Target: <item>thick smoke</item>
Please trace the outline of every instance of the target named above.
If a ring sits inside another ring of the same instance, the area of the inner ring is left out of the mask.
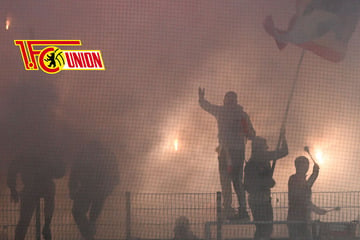
[[[70,5],[60,4],[55,9],[53,4],[30,1],[16,5],[13,1],[8,1],[0,13],[5,16],[10,11],[13,21],[11,28],[1,33],[7,43],[0,45],[2,56],[1,86],[2,156],[1,165],[3,177],[8,163],[21,146],[38,134],[54,136],[57,143],[62,147],[66,162],[70,163],[83,143],[89,138],[99,138],[116,153],[120,162],[121,182],[118,191],[133,190],[151,192],[213,192],[219,189],[215,148],[217,144],[215,120],[200,109],[197,103],[197,87],[206,87],[206,96],[212,103],[221,104],[224,93],[231,89],[238,93],[240,103],[249,114],[259,135],[267,137],[271,147],[275,148],[282,119],[301,50],[291,45],[280,53],[271,38],[263,30],[261,24],[266,15],[273,14],[278,25],[286,27],[292,13],[294,2],[282,1],[278,3],[266,1],[230,1],[212,2],[204,1],[158,2],[136,1],[77,2]],[[302,150],[305,145],[321,149],[327,158],[316,187],[322,190],[356,188],[357,174],[355,169],[359,131],[358,66],[359,51],[357,45],[360,33],[357,29],[350,42],[349,50],[345,60],[338,64],[330,63],[310,53],[306,53],[300,72],[296,90],[289,114],[287,132],[290,150],[290,155],[278,163],[275,177],[277,181],[276,190],[285,191],[287,179],[294,171],[293,160],[297,155],[305,154]],[[13,45],[13,39],[80,39],[83,43],[82,49],[101,49],[104,58],[106,70],[101,72],[63,71],[55,76],[24,70],[18,48]],[[336,185],[328,183],[335,174],[339,178]],[[179,150],[174,152],[173,143],[178,138]]]

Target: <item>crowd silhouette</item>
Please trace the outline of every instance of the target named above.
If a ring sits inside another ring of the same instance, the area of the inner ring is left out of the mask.
[[[96,233],[96,222],[104,206],[106,198],[112,193],[114,189],[119,183],[118,163],[115,154],[108,149],[99,140],[93,140],[86,144],[79,154],[72,167],[70,175],[69,186],[70,197],[73,201],[72,214],[82,236],[86,239],[93,240]]]
[[[199,103],[200,107],[214,116],[217,121],[219,145],[217,149],[219,164],[220,181],[222,190],[224,218],[228,220],[246,221],[250,219],[246,209],[245,189],[248,193],[248,202],[256,228],[254,235],[254,240],[270,240],[273,230],[273,210],[271,202],[271,190],[275,185],[275,180],[273,176],[276,161],[288,155],[288,147],[285,135],[285,124],[281,126],[279,141],[277,148],[273,151],[269,151],[266,139],[257,135],[248,115],[244,112],[243,107],[238,104],[236,93],[231,91],[225,94],[223,106],[213,105],[205,99],[205,89],[200,87],[199,90]],[[312,238],[311,233],[311,219],[310,212],[323,215],[329,211],[318,207],[311,202],[311,188],[317,178],[320,169],[318,164],[314,160],[314,169],[312,175],[306,180],[306,176],[309,166],[309,160],[304,156],[298,156],[295,161],[296,173],[289,178],[288,189],[289,194],[288,227],[290,240],[307,240]],[[238,199],[239,210],[235,216],[232,207],[231,192],[231,180]],[[245,145],[248,140],[252,141],[250,158],[246,163],[244,168],[245,154]]]
[[[55,206],[55,185],[54,180],[62,178],[65,174],[65,165],[61,155],[57,148],[45,139],[43,139],[29,144],[10,164],[8,171],[7,181],[7,185],[10,190],[11,201],[16,203],[20,202],[20,216],[15,231],[15,240],[24,240],[33,214],[41,199],[44,201],[44,210],[43,214],[45,221],[42,230],[42,235],[45,240],[52,240],[51,223]],[[107,197],[112,193],[114,189],[119,183],[119,175],[118,162],[115,154],[98,140],[90,140],[80,151],[72,166],[68,185],[69,187],[70,197],[73,201],[72,214],[80,232],[84,239],[89,240],[93,240],[96,233],[96,221],[101,213]],[[17,176],[20,176],[23,187],[19,192],[17,184]]]
[[[266,139],[257,135],[248,115],[237,101],[237,93],[230,91],[225,94],[222,106],[212,104],[205,99],[205,89],[199,88],[199,106],[217,119],[219,145],[217,146],[219,172],[223,201],[222,218],[231,221],[250,221],[250,216],[247,210],[248,203],[256,229],[254,236],[254,240],[270,240],[273,229],[273,209],[271,203],[271,190],[275,185],[274,173],[276,160],[283,158],[288,155],[288,147],[285,135],[285,125],[281,128],[278,148],[270,152]],[[20,215],[15,230],[15,240],[24,240],[32,217],[39,202],[43,198],[44,206],[43,216],[45,220],[42,229],[43,240],[52,240],[51,223],[55,206],[55,180],[64,177],[66,171],[63,155],[51,137],[39,134],[39,136],[33,135],[33,139],[26,144],[11,162],[8,170],[7,185],[10,191],[11,201],[16,203],[20,202]],[[73,162],[71,167],[68,185],[70,197],[72,201],[72,216],[83,239],[88,240],[94,240],[96,235],[96,225],[106,200],[112,193],[120,181],[119,168],[119,162],[115,154],[98,139],[91,139],[84,143]],[[313,205],[311,199],[311,189],[319,173],[319,165],[314,161],[313,172],[307,180],[306,175],[309,168],[309,160],[304,156],[300,156],[295,159],[296,173],[289,178],[288,187],[289,200],[288,221],[288,232],[291,240],[300,240],[311,239],[311,212],[323,215],[329,211]],[[185,215],[175,220],[174,239],[198,239],[190,229],[190,221]],[[251,141],[251,155],[249,160],[245,162],[245,146],[247,141]],[[236,212],[232,206],[232,186],[236,194],[239,208]],[[17,179],[19,175],[23,184],[23,188],[19,190]],[[249,193],[247,200],[245,192]]]

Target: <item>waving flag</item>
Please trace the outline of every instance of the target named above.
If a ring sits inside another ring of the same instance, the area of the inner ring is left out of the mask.
[[[275,40],[279,49],[284,49],[289,42],[302,48],[310,51],[328,60],[335,62],[341,61],[345,56],[348,43],[355,29],[359,19],[360,13],[360,0],[296,0],[296,13],[290,21],[287,30],[280,30],[274,26],[273,20],[271,16],[266,17],[263,24],[266,32],[272,36]]]

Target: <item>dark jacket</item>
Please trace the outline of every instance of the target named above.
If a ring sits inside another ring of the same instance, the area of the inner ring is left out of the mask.
[[[117,159],[114,153],[100,143],[95,141],[86,145],[79,154],[77,158],[73,164],[72,169],[70,175],[69,184],[69,188],[70,192],[75,192],[80,189],[91,191],[96,191],[101,189],[105,194],[109,194],[114,190],[115,186],[119,184],[119,172]]]
[[[270,160],[276,160],[285,157],[288,153],[288,146],[286,141],[283,141],[280,149],[276,151],[261,151],[257,152],[253,150],[252,156],[246,164],[244,171],[244,186],[247,192],[251,194],[257,192],[265,192],[270,194],[270,189],[275,186],[275,182],[272,177],[273,175],[273,171],[270,164]]]
[[[32,190],[41,189],[48,184],[52,184],[53,180],[59,178],[63,177],[65,173],[65,165],[61,158],[60,154],[53,149],[39,148],[34,148],[29,150],[25,151],[20,154],[11,162],[8,170],[7,181],[7,186],[11,189],[16,189],[16,179],[18,174],[19,174],[24,185],[24,189]]]
[[[272,170],[269,161],[248,161],[245,167],[244,174],[245,172],[244,182],[245,190],[250,194],[252,194],[260,192],[270,193],[270,188],[274,187],[275,183],[274,179],[272,177]]]
[[[249,117],[247,113],[243,111],[243,107],[237,104],[229,106],[222,106],[214,105],[204,99],[200,99],[199,102],[201,108],[213,115],[216,118],[218,126],[218,134],[219,144],[227,146],[228,148],[243,149],[246,142],[246,139],[250,139],[255,136],[255,131]]]
[[[296,220],[303,221],[310,220],[311,216],[311,207],[312,203],[311,198],[312,192],[311,188],[318,176],[319,172],[318,170],[315,170],[307,180],[305,175],[295,174],[290,177],[288,183],[288,201],[289,206],[288,211],[288,220]]]

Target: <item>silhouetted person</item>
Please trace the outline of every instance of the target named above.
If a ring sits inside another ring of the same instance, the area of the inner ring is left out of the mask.
[[[175,223],[174,232],[174,240],[196,240],[198,239],[193,233],[190,228],[190,223],[188,218],[184,216],[180,216],[182,217],[177,218]]]
[[[53,180],[63,177],[65,173],[65,167],[63,162],[58,153],[55,149],[52,150],[46,147],[46,144],[32,144],[28,149],[24,151],[16,158],[12,161],[9,167],[7,179],[7,184],[11,192],[11,200],[16,203],[20,200],[20,217],[15,230],[15,240],[21,240],[25,239],[25,236],[34,211],[42,197],[44,201],[44,213],[45,221],[42,233],[45,240],[50,240],[52,239],[50,226],[53,214],[55,203],[55,184]],[[23,188],[20,195],[16,188],[16,181],[18,173],[21,177]]]
[[[237,103],[237,94],[234,92],[227,92],[224,97],[224,105],[220,106],[214,105],[208,102],[205,98],[205,89],[199,88],[199,103],[201,108],[213,115],[216,118],[218,126],[218,133],[219,147],[217,148],[218,154],[220,179],[222,191],[224,211],[227,218],[232,219],[234,216],[234,212],[232,208],[232,192],[231,183],[232,183],[238,199],[239,207],[237,219],[250,219],[246,209],[246,204],[245,191],[242,183],[243,173],[243,167],[245,156],[245,146],[247,139],[252,139],[255,135],[255,131],[247,113],[243,111],[243,107]]]
[[[69,185],[70,197],[73,201],[73,205],[72,214],[82,236],[87,240],[94,239],[96,232],[96,221],[101,213],[106,199],[113,191],[115,187],[119,184],[119,180],[118,163],[115,154],[107,148],[100,142],[95,140],[90,142],[83,148],[78,157],[74,162],[70,176]]]
[[[244,173],[244,184],[248,194],[248,201],[253,217],[254,221],[273,221],[273,209],[271,203],[271,189],[275,184],[273,177],[273,170],[270,164],[270,160],[276,160],[285,157],[288,153],[288,148],[285,136],[285,130],[282,129],[280,137],[281,144],[279,149],[274,151],[268,151],[268,147],[267,142],[264,138],[256,136],[252,141],[252,153],[250,158],[245,167]],[[263,224],[259,223],[255,224],[256,228],[254,239],[257,240],[269,240],[273,230],[273,224]]]
[[[320,208],[313,204],[311,199],[312,191],[311,189],[318,176],[319,172],[319,165],[315,163],[313,167],[313,171],[310,177],[306,180],[306,174],[309,168],[309,160],[304,156],[300,156],[295,159],[295,163],[296,173],[290,176],[288,183],[288,206],[289,204],[288,213],[288,221],[299,221],[299,223],[289,223],[288,228],[289,236],[291,240],[307,240],[312,239],[311,228],[311,211],[321,215],[327,214],[327,210]]]

